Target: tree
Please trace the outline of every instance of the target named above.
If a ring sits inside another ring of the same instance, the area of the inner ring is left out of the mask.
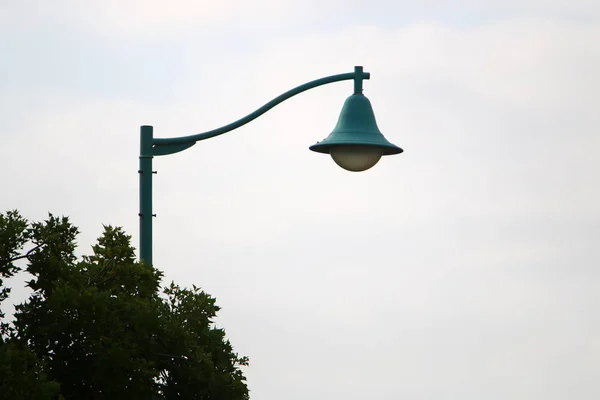
[[[223,330],[215,327],[214,320],[219,309],[214,298],[196,287],[182,288],[172,283],[161,291],[160,282],[163,274],[152,266],[136,261],[130,238],[121,228],[106,226],[91,255],[78,260],[75,256],[77,230],[66,217],[51,216],[43,222],[29,223],[14,211],[0,217],[0,273],[6,278],[20,269],[13,262],[21,258],[28,260],[25,269],[33,277],[27,284],[33,291],[28,300],[16,306],[14,326],[4,325],[5,347],[9,344],[20,351],[29,351],[28,363],[17,367],[45,380],[49,387],[43,387],[52,399],[62,395],[66,399],[163,399],[242,400],[248,398],[248,390],[240,367],[247,365],[248,359],[235,353]],[[0,393],[7,389],[3,386],[17,384],[1,381]],[[60,393],[52,393],[55,384],[60,385]],[[32,249],[25,253],[22,248],[29,243]]]
[[[60,385],[56,382],[49,380],[36,357],[28,348],[13,340],[6,343],[0,341],[0,398],[5,399],[50,399],[57,398],[64,399],[60,395]]]
[[[15,211],[10,211],[5,214],[0,214],[0,305],[10,295],[10,288],[4,286],[3,280],[11,277],[20,269],[14,265],[15,261],[26,256],[20,256],[18,251],[24,246],[28,239],[27,221]],[[2,337],[7,333],[8,325],[4,320],[5,315],[0,309],[0,333]]]

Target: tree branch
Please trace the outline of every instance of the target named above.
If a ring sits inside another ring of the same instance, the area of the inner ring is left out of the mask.
[[[107,280],[100,282],[94,282],[95,278],[100,278],[103,273],[107,270],[109,266],[115,262],[115,258],[113,257],[112,259],[105,263],[103,267],[97,271],[94,275],[89,278],[88,279],[88,285],[97,284],[95,285],[101,284],[107,281]],[[108,281],[110,278],[109,276]]]
[[[5,267],[12,263],[21,259],[24,259],[30,257],[32,253],[42,247],[45,244],[40,244],[31,249],[26,253],[9,259],[8,260],[3,266],[4,267]]]

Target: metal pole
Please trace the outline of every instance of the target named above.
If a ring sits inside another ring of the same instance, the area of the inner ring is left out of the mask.
[[[364,74],[362,66],[355,66],[354,87],[354,94],[357,95],[362,95],[363,93],[363,79],[365,79],[365,75],[367,80],[370,76],[367,74]]]
[[[140,131],[140,141],[139,174],[139,189],[140,209],[139,213],[140,229],[140,260],[148,264],[152,264],[152,220],[153,216],[152,211],[152,177],[153,173],[152,169],[153,149],[153,126],[141,126]]]

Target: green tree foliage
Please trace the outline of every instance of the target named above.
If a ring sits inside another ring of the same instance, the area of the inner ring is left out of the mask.
[[[10,277],[20,270],[15,261],[26,258],[25,270],[33,277],[27,284],[33,291],[28,300],[16,306],[15,318],[12,327],[3,321],[0,351],[0,398],[29,399],[111,399],[182,399],[227,400],[248,399],[248,390],[240,367],[248,364],[248,358],[237,356],[223,330],[214,326],[214,320],[219,309],[214,298],[197,288],[185,289],[172,283],[161,291],[160,284],[162,273],[153,267],[136,261],[130,238],[121,228],[106,226],[91,255],[78,260],[75,255],[77,230],[67,218],[50,215],[46,221],[30,224],[15,211],[0,215],[0,278]],[[11,292],[2,286],[1,301]],[[11,397],[4,397],[8,393],[16,393]]]
[[[15,266],[14,262],[23,257],[19,253],[28,239],[29,230],[27,230],[28,222],[15,211],[10,211],[5,214],[0,214],[0,303],[6,299],[10,293],[10,289],[4,285],[4,279],[12,277],[20,269]],[[3,337],[7,332],[8,326],[4,320],[5,315],[0,309],[0,333]]]
[[[56,382],[48,380],[44,370],[34,354],[25,346],[15,340],[11,340],[5,343],[0,341],[0,398],[5,399],[64,399],[60,394],[60,385]]]

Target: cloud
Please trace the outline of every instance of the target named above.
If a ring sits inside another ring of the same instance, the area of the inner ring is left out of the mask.
[[[123,39],[127,40],[171,38],[192,34],[198,30],[216,31],[221,25],[242,24],[246,26],[255,26],[265,20],[281,18],[292,18],[299,15],[306,15],[314,4],[300,3],[284,5],[274,0],[260,0],[249,3],[232,0],[215,1],[201,0],[182,0],[175,2],[167,2],[160,0],[108,0],[101,2],[82,2],[70,0],[58,0],[51,3],[33,0],[26,3],[18,3],[6,4],[0,9],[6,17],[6,23],[15,24],[16,29],[22,30],[60,24],[64,27],[69,25],[83,31],[87,31],[109,39]],[[326,11],[330,9],[325,5],[321,11]]]
[[[63,28],[70,25],[106,38],[121,40],[150,40],[181,39],[199,32],[212,37],[218,32],[241,30],[247,35],[253,35],[257,32],[274,29],[300,31],[313,30],[330,31],[358,23],[371,24],[388,27],[407,25],[420,20],[445,20],[454,23],[468,25],[523,17],[528,18],[570,19],[581,21],[594,21],[600,17],[600,8],[593,0],[563,1],[494,1],[483,3],[471,0],[450,3],[440,0],[430,0],[417,3],[405,1],[393,2],[377,0],[371,2],[331,0],[284,3],[272,0],[258,0],[250,3],[231,0],[216,1],[200,0],[180,0],[176,2],[167,2],[160,0],[110,0],[84,3],[74,0],[57,0],[51,3],[40,0],[31,1],[7,3],[0,6],[0,18],[13,29],[21,31],[46,27]]]

